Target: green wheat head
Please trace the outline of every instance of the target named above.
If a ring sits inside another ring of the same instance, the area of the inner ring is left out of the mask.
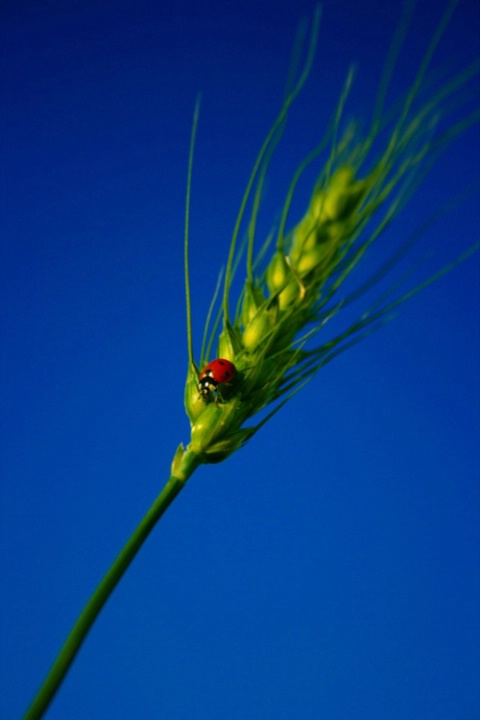
[[[365,134],[359,129],[366,123],[344,122],[344,109],[354,76],[350,70],[325,137],[301,162],[286,193],[278,227],[257,249],[256,228],[263,186],[272,155],[280,141],[289,110],[307,80],[315,54],[320,17],[318,9],[313,19],[304,67],[285,98],[284,103],[258,155],[243,198],[233,234],[223,282],[223,300],[219,311],[215,311],[220,290],[220,280],[207,319],[199,361],[195,362],[192,343],[191,310],[188,265],[188,223],[193,147],[198,118],[198,105],[193,124],[187,196],[185,256],[189,366],[185,392],[185,406],[191,425],[191,441],[187,448],[178,448],[172,467],[172,475],[185,480],[199,463],[220,462],[237,450],[325,364],[388,320],[393,309],[473,252],[478,244],[434,276],[407,291],[387,293],[337,336],[322,343],[320,333],[329,320],[369,290],[391,270],[412,244],[409,240],[367,281],[348,294],[343,286],[360,261],[383,237],[385,229],[396,218],[441,150],[467,126],[480,118],[478,111],[449,124],[449,119],[462,101],[461,92],[479,74],[479,61],[432,92],[427,72],[435,49],[457,3],[452,2],[435,32],[409,92],[395,107],[385,109],[385,96],[407,27],[406,18],[399,27],[386,63],[371,122]],[[216,356],[234,362],[238,372],[229,385],[223,385],[218,396],[202,397],[197,388],[200,369]],[[304,215],[288,229],[289,212],[299,179],[311,164],[319,161],[321,155],[324,159]],[[233,312],[230,295],[233,277],[244,262],[246,279]],[[256,422],[247,423],[269,405],[270,409]]]

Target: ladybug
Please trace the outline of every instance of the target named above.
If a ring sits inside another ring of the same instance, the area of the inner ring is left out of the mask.
[[[218,358],[207,364],[200,374],[197,387],[200,394],[204,399],[208,398],[210,392],[216,391],[219,385],[226,384],[230,382],[236,374],[237,370],[234,364],[230,361],[222,358]]]

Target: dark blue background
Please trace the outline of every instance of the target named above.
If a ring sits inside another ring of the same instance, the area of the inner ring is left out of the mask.
[[[1,7],[2,107],[1,320],[2,324],[1,637],[0,715],[7,720],[20,717],[91,592],[167,478],[173,451],[189,434],[182,404],[186,357],[182,246],[186,171],[191,120],[197,91],[203,94],[193,179],[191,245],[196,349],[219,268],[225,261],[234,221],[255,155],[280,105],[297,19],[314,11],[312,2],[25,2],[4,0]],[[240,452],[223,465],[200,469],[157,528],[98,620],[47,717],[65,720],[143,718],[247,720],[252,718],[470,720],[480,715],[479,262],[476,256],[408,304],[390,325],[332,363]],[[260,231],[266,233],[277,216],[292,171],[325,128],[351,61],[358,61],[358,75],[348,112],[368,117],[402,3],[326,1],[317,57],[308,87],[298,104],[268,182]],[[383,243],[399,241],[474,178],[480,161],[478,130],[472,127],[444,155]],[[479,237],[478,197],[471,195],[425,235],[420,255],[429,261],[416,280],[454,257]],[[452,72],[475,58],[480,11],[474,2],[461,3],[436,56],[436,67]],[[407,88],[443,8],[434,0],[419,2],[391,96]]]

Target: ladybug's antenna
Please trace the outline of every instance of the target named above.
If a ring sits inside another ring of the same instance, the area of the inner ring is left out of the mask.
[[[192,321],[191,314],[191,298],[189,276],[189,257],[188,253],[189,247],[189,226],[190,204],[193,162],[194,148],[200,108],[200,95],[198,95],[196,101],[192,125],[190,143],[187,180],[185,216],[184,245],[184,263],[185,281],[186,303],[187,337],[188,359],[190,368],[193,364],[194,360],[193,351]]]

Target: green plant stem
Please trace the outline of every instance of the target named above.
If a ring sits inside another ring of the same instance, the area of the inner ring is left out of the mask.
[[[132,534],[116,559],[91,597],[70,633],[43,684],[25,715],[25,720],[37,720],[41,718],[58,690],[83,642],[97,617],[130,564],[154,527],[163,514],[184,487],[186,480],[171,476],[154,502]]]

